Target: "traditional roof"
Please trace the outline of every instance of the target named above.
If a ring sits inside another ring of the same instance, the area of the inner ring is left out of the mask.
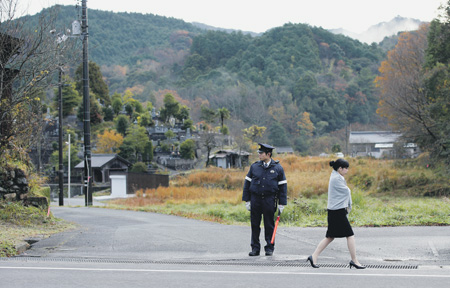
[[[92,154],[91,157],[91,167],[94,168],[101,168],[107,164],[108,163],[116,159],[127,164],[127,165],[131,165],[131,163],[125,159],[121,157],[116,154]],[[77,169],[84,169],[84,161],[82,161],[73,168]]]
[[[223,158],[227,156],[228,155],[239,155],[239,152],[235,150],[220,150],[215,153],[216,154],[210,155],[209,159],[210,158]],[[251,154],[245,151],[241,151],[240,154],[242,156],[247,156]]]
[[[354,132],[350,132],[349,143],[352,144],[383,144],[394,143],[398,141],[402,134],[396,132],[382,131],[356,131]]]
[[[287,147],[275,147],[275,151],[277,154],[290,153],[294,153],[294,151],[292,147],[285,146]]]

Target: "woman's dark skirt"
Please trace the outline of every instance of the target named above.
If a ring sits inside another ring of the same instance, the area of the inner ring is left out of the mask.
[[[326,238],[336,238],[349,237],[354,235],[352,228],[348,220],[347,215],[347,210],[344,208],[337,210],[328,210],[328,229],[326,233]]]

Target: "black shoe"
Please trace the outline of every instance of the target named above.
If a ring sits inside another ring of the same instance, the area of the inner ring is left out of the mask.
[[[272,256],[273,255],[273,251],[266,251],[265,254],[267,256]]]
[[[312,256],[309,256],[306,261],[309,261],[312,267],[315,268],[319,268],[319,266],[313,263],[313,261]]]
[[[351,270],[352,266],[356,268],[357,269],[363,269],[367,268],[364,266],[360,266],[354,263],[352,259],[349,264],[349,267]]]
[[[259,256],[260,255],[260,251],[256,250],[251,250],[253,251],[249,253],[249,256]]]

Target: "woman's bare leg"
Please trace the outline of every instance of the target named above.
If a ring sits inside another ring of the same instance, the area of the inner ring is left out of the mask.
[[[361,265],[357,259],[356,254],[356,250],[355,237],[353,236],[349,236],[351,237],[347,237],[347,244],[351,257],[352,261],[359,266],[361,266]]]
[[[318,257],[323,250],[335,239],[333,238],[324,238],[318,245],[315,250],[313,254],[312,255],[313,260],[314,264],[318,262],[317,261]]]

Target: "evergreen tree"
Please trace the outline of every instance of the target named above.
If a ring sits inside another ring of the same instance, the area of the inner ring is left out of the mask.
[[[64,75],[62,79],[62,97],[63,117],[67,117],[69,115],[74,114],[74,108],[80,105],[82,99],[75,88],[75,82],[71,81],[68,76]],[[58,110],[59,104],[59,87],[54,89],[55,96],[54,100],[55,110]]]
[[[103,78],[100,68],[95,62],[89,61],[89,87],[92,92],[96,94],[102,105],[111,105],[111,100],[109,95],[109,91],[108,87]],[[82,79],[83,75],[83,66],[84,65],[80,64],[75,73],[76,87],[77,90],[80,95],[83,95],[83,83]]]
[[[127,116],[123,115],[119,115],[116,121],[116,128],[117,132],[118,132],[124,136],[126,135],[126,132],[130,124],[129,122],[129,118]]]
[[[195,142],[191,139],[187,139],[187,140],[180,144],[180,154],[181,158],[186,159],[195,159],[195,149],[196,147]]]
[[[275,146],[290,146],[290,142],[285,129],[279,122],[275,122],[269,129],[269,133],[268,137],[270,141],[271,144]]]

